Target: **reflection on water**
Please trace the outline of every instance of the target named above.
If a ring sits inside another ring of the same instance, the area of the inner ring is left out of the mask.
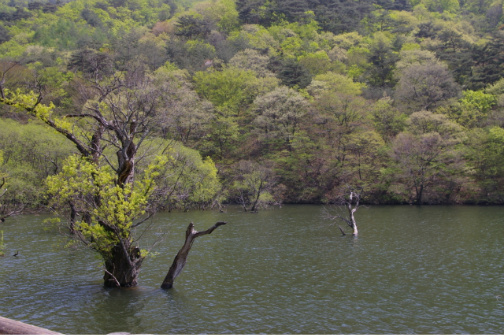
[[[169,237],[157,247],[158,256],[145,262],[141,274],[139,287],[121,290],[101,288],[101,262],[89,251],[59,248],[66,241],[58,233],[40,229],[41,216],[21,216],[2,224],[7,256],[0,259],[0,315],[65,333],[106,333],[120,331],[142,333],[500,333],[504,327],[504,291],[503,267],[504,207],[363,207],[357,212],[360,234],[358,240],[349,236],[341,237],[337,225],[324,219],[324,209],[319,206],[288,206],[251,215],[232,208],[226,213],[200,212],[163,214],[157,217],[159,224],[154,233],[143,242],[146,246],[167,231]],[[198,229],[205,229],[220,219],[230,223],[211,234],[196,240],[187,265],[172,290],[164,291],[158,288],[175,254],[182,244],[186,225],[193,220]],[[19,249],[19,257],[10,256]]]

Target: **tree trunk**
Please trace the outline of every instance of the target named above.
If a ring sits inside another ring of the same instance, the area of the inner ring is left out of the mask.
[[[259,185],[255,199],[251,207],[250,211],[253,212],[257,211],[257,208],[256,208],[259,201],[260,196],[262,191],[263,182],[261,179],[260,185]]]
[[[132,184],[134,180],[134,173],[135,163],[134,159],[131,159],[127,160],[120,160],[120,164],[117,172],[118,180],[117,178],[117,183],[120,187],[124,187],[124,185],[128,184]]]
[[[347,207],[349,215],[349,219],[348,223],[349,225],[353,230],[353,236],[357,236],[358,234],[358,230],[355,218],[355,215],[354,215],[357,210],[359,206],[360,199],[360,195],[352,191],[350,194],[349,200],[347,203]],[[355,198],[355,207],[353,207],[353,201]]]
[[[124,241],[118,244],[113,247],[108,257],[105,259],[104,287],[129,287],[136,286],[138,283],[139,270],[143,260],[140,253],[140,249],[137,247],[133,247],[123,244],[130,244]]]
[[[349,207],[349,216],[351,224],[349,225],[352,227],[353,231],[353,236],[357,236],[358,234],[358,230],[354,214],[356,212],[357,208],[353,208],[353,209]]]
[[[351,190],[349,196],[348,200],[343,198],[343,204],[346,208],[348,212],[348,218],[342,215],[338,215],[334,218],[338,218],[346,222],[348,226],[352,228],[352,234],[355,238],[358,234],[358,230],[356,221],[355,217],[355,213],[358,209],[360,201],[360,193],[355,192]],[[339,229],[343,236],[347,235],[340,226]]]
[[[226,222],[217,222],[215,225],[205,231],[199,232],[194,229],[194,224],[190,223],[186,231],[186,235],[185,242],[183,246],[179,251],[176,256],[161,286],[162,289],[168,289],[172,288],[175,279],[181,272],[186,263],[189,252],[195,239],[196,238],[203,235],[211,234],[218,226],[226,224]]]
[[[247,205],[245,199],[244,191],[242,191],[244,190],[240,191],[240,196],[239,200],[242,207],[245,213],[246,211],[247,213]]]
[[[424,186],[423,181],[418,188],[416,190],[416,204],[418,205],[422,205],[423,191]]]
[[[135,158],[137,147],[131,139],[122,143],[124,147],[118,151],[117,150],[118,166],[117,173],[118,177],[117,184],[122,187],[126,184],[131,184],[134,182],[135,162]]]
[[[70,234],[72,235],[76,234],[75,224],[76,222],[77,212],[74,203],[71,201],[69,201],[70,213],[70,219],[69,226]]]

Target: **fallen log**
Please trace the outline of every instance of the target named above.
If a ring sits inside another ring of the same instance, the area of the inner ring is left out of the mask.
[[[60,333],[51,331],[47,329],[31,325],[18,321],[2,317],[0,317],[0,334],[44,334],[63,335]]]

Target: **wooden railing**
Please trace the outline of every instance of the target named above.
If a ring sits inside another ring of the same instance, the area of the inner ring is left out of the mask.
[[[2,317],[0,317],[0,334],[49,334],[58,335],[56,334],[63,335],[60,333],[54,332],[47,329],[31,325],[18,321]]]

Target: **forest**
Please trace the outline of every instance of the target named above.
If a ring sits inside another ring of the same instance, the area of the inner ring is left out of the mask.
[[[113,217],[109,205],[96,200],[127,192],[129,216],[144,216],[155,203],[156,210],[207,208],[239,203],[246,211],[284,203],[335,203],[351,190],[360,189],[362,204],[504,204],[504,24],[502,0],[205,0],[80,0],[62,1],[0,0],[0,217],[42,208],[64,209],[72,215],[81,214],[94,196],[94,210],[86,216]],[[127,206],[115,197],[117,206]]]

